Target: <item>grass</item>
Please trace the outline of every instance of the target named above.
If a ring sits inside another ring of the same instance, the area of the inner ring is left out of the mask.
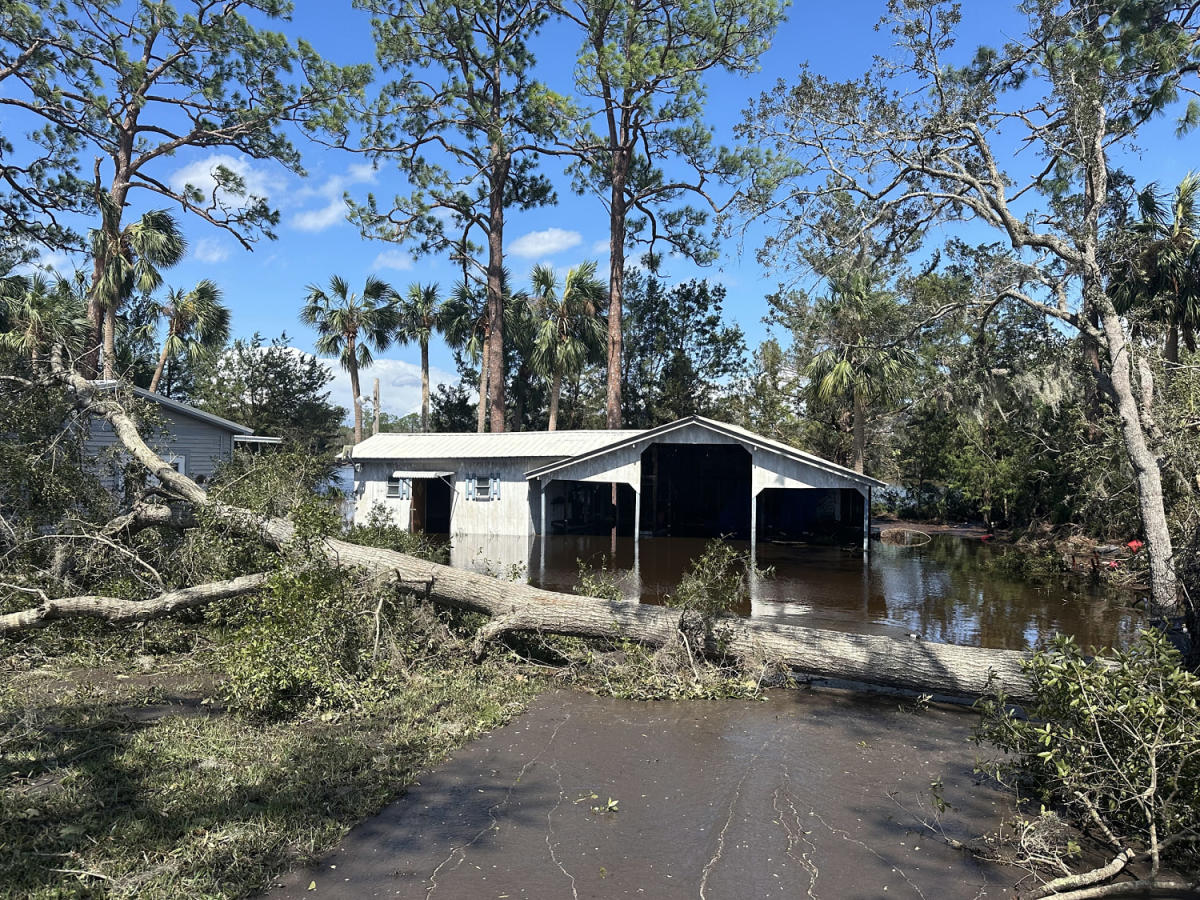
[[[601,641],[527,636],[473,664],[466,653],[480,616],[446,613],[319,567],[287,566],[255,602],[210,609],[202,622],[163,621],[132,629],[107,629],[87,622],[51,628],[0,648],[0,898],[241,897],[260,892],[277,874],[321,857],[355,824],[396,798],[418,776],[477,735],[507,722],[544,686],[555,683],[630,698],[756,697],[779,674],[764,662],[698,659],[696,650],[732,595],[744,588],[737,558],[713,551],[684,579],[676,600],[693,621],[677,642],[655,651],[615,638]],[[613,592],[600,573],[586,581],[584,587]]]
[[[313,859],[332,846],[355,823],[383,807],[424,770],[444,759],[452,750],[519,713],[540,688],[535,682],[499,665],[448,666],[411,675],[384,699],[354,710],[319,713],[275,723],[258,723],[222,710],[213,674],[192,664],[172,670],[172,657],[157,657],[153,673],[113,674],[114,669],[39,668],[11,674],[0,686],[0,896],[30,898],[107,897],[243,897],[263,889],[277,873]]]

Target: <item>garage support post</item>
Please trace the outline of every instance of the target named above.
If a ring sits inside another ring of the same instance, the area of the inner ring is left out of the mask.
[[[750,503],[750,544],[751,564],[756,561],[757,520],[757,495],[752,484]]]
[[[540,571],[544,573],[545,567],[546,545],[546,540],[548,533],[546,514],[547,516],[546,493],[547,483],[542,479],[538,479],[539,489],[540,510],[538,530],[539,536]]]
[[[872,487],[868,486],[863,494],[864,498],[863,527],[863,549],[864,553],[869,553],[870,545],[871,505],[872,499]]]
[[[633,547],[634,561],[635,569],[638,565],[640,552],[640,538],[641,504],[642,494],[640,488],[635,491],[635,502],[633,532]]]

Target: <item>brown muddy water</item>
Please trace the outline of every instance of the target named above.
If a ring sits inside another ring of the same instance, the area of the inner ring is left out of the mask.
[[[631,702],[564,692],[546,693],[519,719],[457,752],[444,766],[422,776],[402,798],[356,828],[323,862],[283,877],[269,898],[341,898],[390,897],[439,900],[644,897],[665,900],[754,900],[759,897],[952,899],[1014,897],[1013,885],[1024,875],[951,848],[943,836],[966,842],[996,828],[1011,811],[1009,798],[973,773],[972,714],[963,708],[913,708],[888,698],[803,689],[774,692],[764,701]],[[935,812],[933,784],[948,807]]]
[[[974,538],[935,534],[928,545],[902,548],[872,540],[870,551],[763,543],[758,546],[757,565],[771,573],[751,578],[750,602],[739,613],[804,626],[872,634],[917,635],[926,640],[999,649],[1031,649],[1058,633],[1072,634],[1084,648],[1125,646],[1144,622],[1143,614],[1129,605],[1134,596],[1105,589],[1076,576],[1026,581],[999,573],[991,563],[999,550]],[[528,581],[547,590],[571,591],[578,580],[580,561],[594,570],[604,564],[617,576],[626,599],[660,604],[704,547],[703,539],[643,538],[635,561],[632,539],[618,538],[615,555],[609,537],[562,536],[534,539],[468,536],[455,539],[451,552],[452,565]],[[737,550],[749,552],[748,542],[731,542]]]

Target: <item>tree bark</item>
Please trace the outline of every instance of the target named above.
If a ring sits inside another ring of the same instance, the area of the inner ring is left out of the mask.
[[[552,378],[551,390],[549,404],[549,416],[548,431],[555,431],[557,426],[557,421],[562,378],[561,371],[556,369]]]
[[[429,354],[428,339],[422,339],[420,347],[421,355],[422,393],[421,416],[421,432],[429,432],[430,398],[429,365]]]
[[[260,573],[213,583],[185,588],[162,594],[150,600],[134,601],[113,597],[89,595],[47,600],[35,608],[0,616],[0,635],[46,627],[56,621],[85,618],[99,619],[114,624],[126,624],[160,618],[183,610],[196,608],[218,600],[241,596],[258,590],[270,576]]]
[[[347,358],[349,362],[348,369],[352,387],[354,420],[354,443],[358,444],[363,440],[362,433],[363,418],[360,392],[359,373],[355,353],[356,347],[355,335],[350,335],[347,339]]]
[[[168,349],[171,336],[170,329],[164,342],[157,365],[149,386],[149,391],[156,394],[168,357]]]
[[[1164,350],[1164,360],[1170,364],[1177,364],[1179,360],[1179,325],[1177,319],[1177,313],[1173,310],[1170,315],[1170,318]]]
[[[1178,587],[1174,564],[1172,539],[1167,521],[1158,461],[1147,443],[1147,427],[1138,404],[1133,385],[1131,351],[1125,337],[1123,325],[1110,301],[1097,289],[1097,304],[1109,355],[1109,372],[1114,400],[1121,425],[1122,438],[1133,469],[1138,487],[1138,502],[1149,555],[1151,594],[1157,605],[1167,611],[1177,611],[1179,606]]]
[[[504,187],[507,182],[508,164],[496,162],[492,177],[492,188],[488,235],[489,253],[487,276],[487,299],[490,324],[488,390],[490,406],[490,429],[494,434],[505,431],[506,407],[505,398],[503,321],[504,315],[503,231],[504,227]]]
[[[619,429],[622,425],[622,387],[621,383],[623,346],[622,317],[624,270],[624,242],[626,222],[626,207],[625,186],[628,175],[628,153],[622,149],[614,151],[610,203],[610,289],[608,319],[606,425],[607,429]]]
[[[100,373],[101,351],[103,339],[104,307],[98,294],[98,286],[103,274],[103,260],[100,255],[94,255],[92,285],[88,295],[89,344],[79,363],[80,370],[89,378],[96,378]]]
[[[865,441],[865,420],[866,414],[865,405],[860,392],[855,391],[853,399],[852,423],[853,459],[853,470],[861,475],[864,471]]]
[[[170,505],[152,504],[141,501],[137,501],[131,510],[111,520],[100,529],[100,535],[111,539],[121,535],[130,536],[148,527],[167,527],[179,530],[196,527],[197,521],[189,505],[177,503]]]
[[[1029,683],[1021,667],[1030,655],[1017,651],[980,649],[883,636],[853,634],[732,617],[720,619],[705,646],[710,653],[725,652],[749,659],[770,659],[812,675],[894,686],[936,693],[979,695],[997,687],[1016,700],[1029,698]],[[425,586],[424,595],[434,602],[456,608],[484,613],[499,621],[481,636],[481,642],[506,632],[520,630],[605,639],[621,638],[657,647],[676,640],[685,614],[665,607],[558,593],[457,569],[391,551],[326,537],[319,545],[330,565],[359,569]],[[281,549],[296,537],[296,527],[288,519],[268,518],[210,499],[202,488],[167,464],[143,441],[134,423],[114,397],[102,395],[86,378],[56,369],[71,388],[82,411],[103,415],[126,450],[170,491],[235,530]],[[21,614],[37,619],[35,610]]]
[[[1121,425],[1122,437],[1138,484],[1138,499],[1150,564],[1151,597],[1161,609],[1173,612],[1180,608],[1171,537],[1167,521],[1158,461],[1147,442],[1148,427],[1143,415],[1150,415],[1151,410],[1140,410],[1134,389],[1132,352],[1123,323],[1104,287],[1103,273],[1099,261],[1101,211],[1107,200],[1109,176],[1104,141],[1107,130],[1107,110],[1096,100],[1089,109],[1095,116],[1094,132],[1086,145],[1087,157],[1083,238],[1079,247],[1082,258],[1083,299],[1085,312],[1093,312],[1098,316],[1107,351],[1111,391]]]
[[[116,311],[115,304],[110,304],[104,311],[103,334],[103,378],[108,381],[116,380],[115,358],[115,323]]]
[[[478,389],[479,399],[477,414],[477,433],[485,433],[487,424],[487,413],[490,352],[490,327],[486,327],[481,354],[481,364]]]
[[[380,378],[375,378],[373,384],[373,419],[372,434],[375,435],[379,433],[380,429],[381,416],[380,412]]]

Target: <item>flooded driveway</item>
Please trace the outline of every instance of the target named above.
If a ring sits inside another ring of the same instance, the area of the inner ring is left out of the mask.
[[[424,776],[397,802],[356,828],[328,858],[310,869],[289,874],[269,897],[389,897],[452,900],[633,897],[738,900],[742,898],[975,898],[1012,896],[1018,874],[954,850],[919,823],[933,817],[931,785],[937,782],[948,805],[940,824],[950,836],[965,841],[996,827],[1008,810],[1006,798],[972,775],[976,747],[968,742],[973,715],[965,709],[937,706],[918,712],[895,699],[822,689],[773,692],[765,702],[638,703],[562,692],[546,694],[521,718],[456,753],[444,766]]]
[[[992,564],[997,550],[975,538],[936,535],[923,547],[899,547],[872,541],[870,554],[833,547],[801,546],[763,542],[757,547],[757,565],[771,573],[751,580],[751,602],[741,613],[802,626],[903,637],[913,633],[926,640],[998,649],[1028,650],[1058,632],[1073,635],[1085,648],[1127,645],[1144,619],[1140,611],[1127,606],[1130,598],[1073,576],[1033,581],[1006,576]],[[540,539],[465,536],[454,539],[451,564],[507,577],[520,577],[547,589],[571,591],[577,582],[580,560],[594,569],[605,563],[619,578],[624,595],[629,599],[660,603],[706,545],[703,539],[643,538],[635,561],[632,538],[618,538],[614,549],[608,537],[556,536]],[[748,542],[730,541],[735,548],[748,553]]]

